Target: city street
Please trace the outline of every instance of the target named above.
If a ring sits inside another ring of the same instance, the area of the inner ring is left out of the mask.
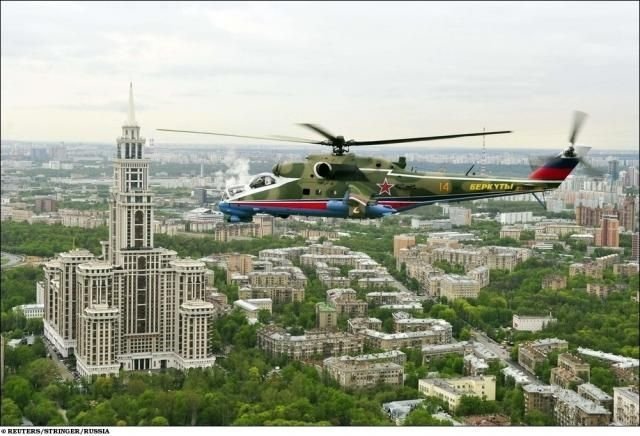
[[[510,354],[503,348],[485,334],[474,329],[472,332],[473,339],[482,344],[500,358],[502,362],[511,367],[512,369],[520,371],[526,375],[530,383],[535,384],[540,384],[540,381],[536,377],[531,375],[527,372],[516,362],[510,361]]]
[[[24,261],[24,256],[21,256],[8,253],[4,252],[0,252],[2,257],[8,259],[8,263],[2,265],[2,268],[10,268],[16,266]]]
[[[47,349],[47,351],[51,357],[51,360],[55,363],[59,370],[59,374],[63,377],[65,381],[74,381],[74,376],[62,361],[60,357],[57,353],[54,347],[49,342],[46,338],[42,337],[43,341]]]

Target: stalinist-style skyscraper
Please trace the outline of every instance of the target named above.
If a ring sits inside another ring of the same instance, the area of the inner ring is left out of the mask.
[[[116,374],[121,370],[145,370],[172,367],[180,369],[211,366],[215,363],[215,357],[207,355],[208,325],[213,314],[213,304],[204,301],[207,271],[201,261],[176,259],[176,252],[161,248],[153,248],[153,197],[148,185],[149,161],[143,157],[144,138],[140,137],[140,128],[135,119],[132,88],[130,87],[128,116],[122,128],[122,136],[117,139],[117,149],[114,164],[114,181],[110,191],[109,241],[102,241],[102,256],[97,260],[88,250],[74,250],[60,255],[45,265],[45,335],[64,357],[74,353],[80,375]]]

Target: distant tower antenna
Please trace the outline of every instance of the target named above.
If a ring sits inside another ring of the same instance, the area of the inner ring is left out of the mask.
[[[480,173],[483,176],[487,175],[486,174],[486,150],[485,139],[485,135],[482,136],[483,140],[482,149],[481,166]],[[485,128],[483,126],[483,133],[485,132]]]

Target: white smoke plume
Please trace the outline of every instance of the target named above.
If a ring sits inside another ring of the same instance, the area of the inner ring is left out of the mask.
[[[224,156],[216,158],[216,163],[222,163],[227,169],[216,171],[212,177],[212,182],[215,189],[223,189],[229,186],[248,183],[251,178],[249,171],[249,159],[239,156],[234,152],[227,152]]]

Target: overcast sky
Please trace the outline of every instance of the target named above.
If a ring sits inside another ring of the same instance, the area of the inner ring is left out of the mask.
[[[316,135],[294,124],[300,122],[316,122],[334,133],[361,140],[460,133],[487,130],[513,130],[514,134],[487,137],[488,147],[533,147],[563,149],[566,145],[574,108],[590,113],[578,141],[600,149],[637,149],[639,116],[638,2],[434,3],[430,2],[170,3],[30,3],[2,1],[1,9],[1,139],[113,142],[125,118],[129,81],[133,81],[137,116],[144,136],[158,143],[177,142],[238,143],[232,140],[154,132],[156,128],[196,129],[255,135],[281,134],[316,139]],[[482,144],[478,138],[429,143],[434,146]]]

